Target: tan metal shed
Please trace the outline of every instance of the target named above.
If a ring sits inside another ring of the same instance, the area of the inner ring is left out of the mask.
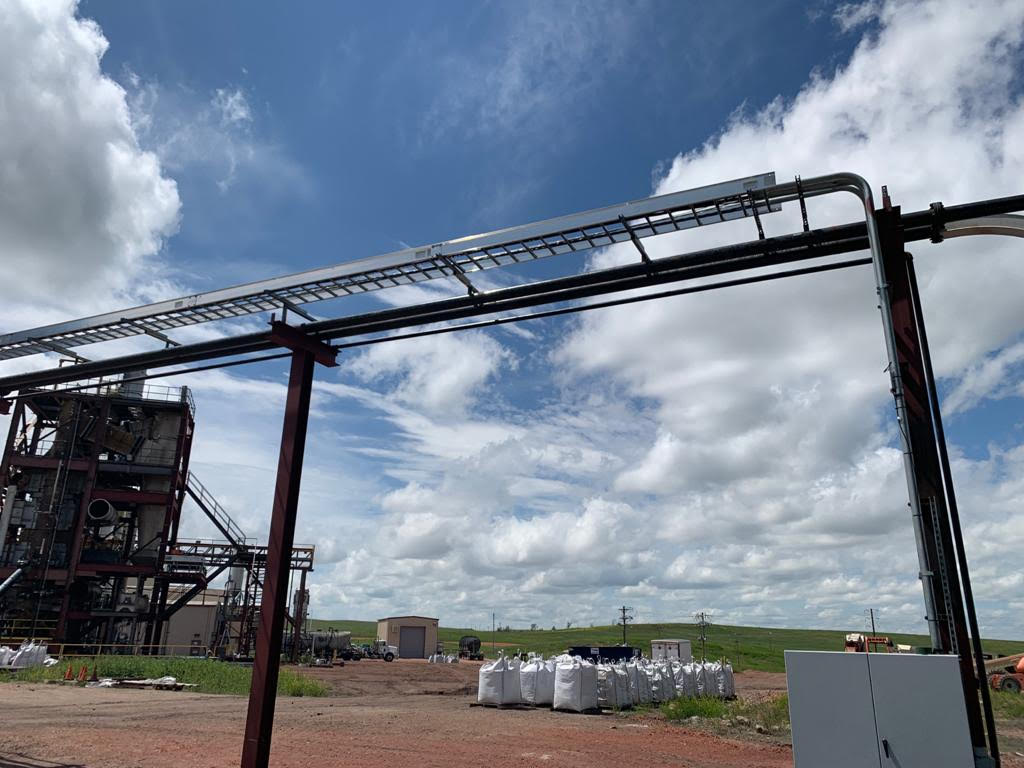
[[[394,616],[378,620],[377,637],[388,644],[399,648],[399,658],[426,658],[436,652],[438,628],[438,618],[415,616]]]

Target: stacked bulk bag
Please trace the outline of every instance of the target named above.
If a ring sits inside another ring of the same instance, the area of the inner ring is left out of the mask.
[[[661,703],[666,701],[662,674],[661,669],[658,665],[651,665],[644,668],[650,683],[652,703]]]
[[[694,665],[696,696],[703,697],[714,696],[716,692],[714,684],[708,672],[706,663],[695,663]]]
[[[651,678],[648,673],[646,667],[642,665],[638,665],[639,701],[642,704],[649,704],[653,702],[653,693],[651,683]]]
[[[562,662],[557,664],[555,673],[553,707],[557,709],[578,712],[582,712],[598,708],[597,668],[591,664],[575,660],[570,662]]]
[[[724,698],[731,698],[735,696],[735,688],[733,672],[731,665],[726,662],[718,661],[707,665],[710,677],[714,680],[714,695]]]
[[[662,682],[662,701],[671,701],[677,697],[673,668],[670,662],[663,662],[658,665],[660,671]]]
[[[482,665],[479,672],[478,703],[500,706],[518,704],[522,702],[520,675],[520,663],[518,659],[507,659],[502,656],[496,660]]]
[[[677,693],[678,697],[684,697],[691,698],[696,696],[696,683],[695,676],[692,664],[673,664],[673,670]]]
[[[636,662],[630,662],[625,665],[631,699],[633,705],[645,705],[651,703],[651,692],[649,680],[642,666]]]
[[[598,664],[597,669],[598,697],[598,704],[601,708],[622,709],[632,706],[632,700],[629,690],[628,678],[624,668],[610,664]]]
[[[539,657],[530,660],[520,667],[521,694],[524,702],[536,706],[552,706],[554,695],[556,662],[552,660],[545,661]]]
[[[629,682],[629,676],[626,670],[625,664],[618,664],[614,666],[615,684],[619,691],[618,696],[621,703],[619,707],[632,707],[634,703],[630,689]]]

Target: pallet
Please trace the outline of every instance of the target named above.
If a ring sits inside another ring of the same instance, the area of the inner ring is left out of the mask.
[[[493,709],[531,711],[536,711],[538,708],[527,704],[514,704],[500,705],[477,702],[471,702],[469,706],[472,707],[481,707]]]

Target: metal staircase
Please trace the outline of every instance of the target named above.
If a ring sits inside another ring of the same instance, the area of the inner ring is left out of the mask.
[[[209,518],[224,536],[236,549],[241,550],[246,547],[247,541],[244,533],[227,512],[198,479],[190,469],[187,476],[186,490],[189,495]]]

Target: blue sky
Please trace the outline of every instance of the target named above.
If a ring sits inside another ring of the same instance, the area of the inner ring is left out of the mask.
[[[23,180],[0,201],[0,233],[23,288],[2,317],[8,331],[771,170],[784,178],[853,169],[910,210],[1020,192],[1024,114],[1020,99],[1022,11],[1012,3],[872,2],[839,5],[772,2],[707,8],[669,2],[284,5],[56,2],[0,10],[0,86],[11,96],[0,110],[0,172]],[[319,376],[297,536],[319,547],[312,608],[318,616],[366,618],[409,611],[439,615],[444,623],[485,625],[492,610],[512,625],[610,622],[615,605],[632,604],[639,620],[673,620],[711,609],[719,622],[860,628],[865,607],[879,608],[886,629],[923,629],[921,596],[888,395],[881,335],[869,275],[861,272],[820,276],[511,327],[346,353],[342,367]],[[1015,565],[1024,515],[1024,314],[1018,295],[1024,264],[1012,243],[994,240],[915,246],[984,627],[991,635],[1021,637],[1021,574]],[[199,425],[192,466],[252,535],[265,536],[283,397],[284,368],[268,365],[181,378],[196,390]],[[480,275],[482,287],[635,259],[628,248]],[[439,285],[390,291],[309,308],[324,316],[434,298],[462,289]],[[650,245],[654,256],[754,236],[748,222]],[[829,198],[810,207],[816,227],[856,219],[857,205]],[[765,217],[770,235],[799,228],[797,211]],[[181,334],[186,341],[225,331],[202,326]],[[196,519],[189,535],[213,533]],[[4,366],[46,365],[32,358]]]

